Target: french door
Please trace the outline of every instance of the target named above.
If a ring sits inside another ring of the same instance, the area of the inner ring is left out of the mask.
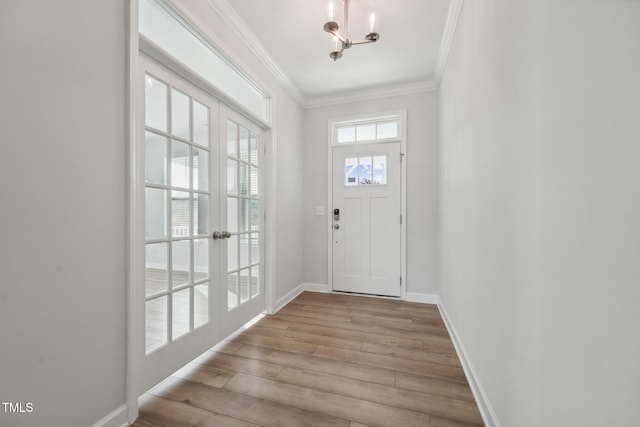
[[[261,129],[241,116],[226,109],[215,99],[151,61],[141,58],[143,89],[140,117],[145,126],[140,125],[138,139],[144,146],[140,167],[144,169],[144,196],[144,277],[140,286],[144,304],[138,307],[144,314],[144,372],[141,376],[139,392],[144,392],[206,350],[264,310],[263,249],[263,198],[261,193],[263,140]]]

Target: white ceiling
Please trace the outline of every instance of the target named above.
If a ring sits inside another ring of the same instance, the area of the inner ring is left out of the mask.
[[[451,0],[351,0],[349,11],[350,38],[361,41],[368,32],[368,16],[373,11],[377,19],[375,30],[381,35],[377,43],[355,46],[345,51],[343,57],[335,62],[329,58],[329,52],[333,50],[332,37],[322,29],[328,18],[328,0],[226,0],[280,69],[307,102],[324,97],[347,95],[351,93],[375,90],[404,85],[433,83]],[[342,1],[335,0],[337,22],[343,27],[342,11],[343,7]]]

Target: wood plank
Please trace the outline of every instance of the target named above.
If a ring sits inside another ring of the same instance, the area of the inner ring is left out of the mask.
[[[294,407],[221,388],[221,389],[174,378],[171,378],[150,391],[154,395],[185,404],[229,417],[263,426],[289,426],[293,427],[306,426],[348,427],[350,422],[333,416],[312,412]]]
[[[258,424],[249,423],[223,415],[217,414],[188,404],[167,399],[160,397],[153,397],[141,405],[139,409],[141,415],[132,426],[171,427],[189,427],[193,426],[204,427],[256,427]]]
[[[435,415],[473,424],[482,423],[480,415],[475,403],[457,400],[442,396],[400,389],[392,386],[388,386],[340,377],[333,375],[292,368],[284,368],[277,378],[278,381],[331,393],[353,397],[386,405]]]
[[[225,388],[257,397],[280,403],[285,403],[304,410],[334,415],[341,418],[376,426],[394,427],[401,426],[422,426],[429,425],[429,418],[427,414],[384,405],[343,395],[328,393],[266,379],[243,374],[237,374],[226,384]]]
[[[435,363],[445,365],[461,367],[461,363],[455,354],[440,353],[427,351],[420,349],[407,348],[381,344],[377,344],[365,342],[361,346],[360,351],[370,353],[395,357],[402,359],[416,360],[421,361]]]
[[[462,367],[449,366],[426,362],[404,359],[400,359],[388,356],[353,351],[324,346],[319,346],[313,355],[331,359],[360,364],[379,368],[386,367],[393,370],[421,375],[430,376],[466,383],[466,379]]]
[[[265,362],[273,362],[292,367],[310,370],[323,373],[331,373],[349,378],[358,379],[375,383],[393,385],[395,381],[395,372],[389,369],[364,366],[353,363],[306,355],[302,355],[270,349],[246,345],[237,351],[237,355]]]
[[[319,344],[299,341],[294,338],[287,338],[289,337],[280,338],[251,333],[250,331],[246,331],[241,334],[233,338],[233,342],[241,344],[246,344],[277,349],[287,351],[298,353],[311,354],[314,352],[318,345]]]
[[[235,373],[235,372],[225,369],[200,364],[191,362],[171,375],[175,377],[219,388],[223,386]]]
[[[383,333],[373,333],[349,330],[338,327],[321,326],[315,325],[298,324],[290,326],[289,330],[313,333],[319,335],[327,336],[362,342],[379,343],[379,344],[394,345],[411,348],[424,348],[424,343],[419,340],[402,338],[391,335],[387,335]]]
[[[385,334],[385,328],[381,326],[362,324],[356,324],[349,321],[335,321],[329,316],[325,319],[300,316],[278,313],[276,316],[281,319],[291,323],[288,329],[304,324],[309,325],[331,327],[340,329],[371,333],[381,334]]]
[[[475,404],[475,400],[471,390],[468,384],[444,380],[436,378],[400,372],[396,372],[396,376],[395,387],[402,389],[416,391],[431,394],[435,394],[469,402]]]
[[[241,355],[229,355],[220,353],[211,352],[198,358],[193,362],[200,364],[220,369],[243,373],[270,378],[275,378],[284,367],[280,364],[272,363],[254,358],[241,357]]]
[[[333,337],[288,329],[282,330],[270,328],[265,328],[257,325],[251,328],[249,332],[264,336],[268,336],[276,338],[287,338],[294,339],[301,342],[306,342],[316,344],[322,344],[342,348],[356,350],[360,349],[362,342],[355,340],[346,339]]]

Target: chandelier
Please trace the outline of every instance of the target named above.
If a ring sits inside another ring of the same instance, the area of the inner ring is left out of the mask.
[[[369,20],[370,26],[370,32],[366,35],[364,40],[360,41],[352,41],[349,37],[348,25],[349,11],[348,9],[350,0],[343,0],[344,4],[344,34],[339,33],[339,24],[334,21],[334,2],[329,2],[329,10],[330,20],[324,24],[324,30],[334,36],[335,42],[335,50],[330,53],[329,57],[335,61],[343,56],[343,51],[355,45],[371,43],[379,40],[380,36],[378,33],[373,31],[375,20],[375,15],[372,13]]]

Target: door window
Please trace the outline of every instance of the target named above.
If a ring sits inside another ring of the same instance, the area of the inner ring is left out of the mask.
[[[145,350],[149,353],[209,322],[210,271],[209,267],[210,167],[209,108],[198,101],[152,75],[146,74],[145,79],[145,303]]]

